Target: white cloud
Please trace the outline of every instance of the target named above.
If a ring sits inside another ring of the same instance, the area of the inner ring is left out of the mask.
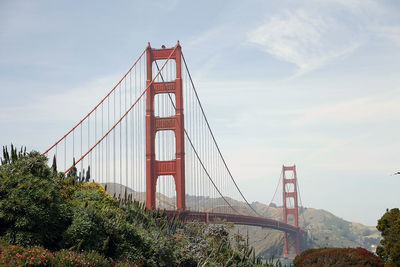
[[[345,10],[349,12],[349,16],[355,16],[362,24],[364,29],[370,34],[384,38],[391,41],[400,47],[400,26],[398,18],[399,11],[392,6],[383,4],[382,1],[376,0],[325,0],[322,5],[330,5],[331,7],[340,6],[345,8]],[[322,1],[314,0],[314,4],[321,4]]]
[[[336,123],[348,123],[365,122],[380,121],[397,118],[400,113],[400,91],[398,90],[383,94],[370,96],[366,97],[358,98],[343,102],[300,110],[297,111],[302,116],[298,119],[293,121],[293,125],[303,125],[319,123],[327,123],[331,124]]]
[[[264,50],[280,59],[295,64],[299,69],[299,73],[304,73],[320,67],[330,61],[354,50],[359,46],[358,41],[347,31],[345,27],[333,19],[319,14],[300,9],[295,11],[285,11],[284,13],[271,17],[266,21],[248,34],[248,42],[258,45]],[[334,39],[341,36],[340,40]]]
[[[297,75],[317,69],[338,58],[351,53],[360,46],[369,42],[375,38],[388,40],[400,47],[400,25],[398,19],[398,10],[386,6],[378,1],[364,0],[335,0],[319,1],[315,0],[304,3],[300,9],[288,9],[269,17],[254,29],[249,31],[247,37],[247,42],[258,46],[266,52],[282,60],[295,64],[298,68]]]

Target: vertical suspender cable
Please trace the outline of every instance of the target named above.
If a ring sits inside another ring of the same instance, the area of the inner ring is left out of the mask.
[[[131,178],[131,182],[132,182],[130,185],[132,189],[136,189],[136,187],[134,187],[134,182],[135,178],[133,175],[133,167],[134,169],[133,162],[133,133],[132,128],[133,130],[133,124],[134,112],[131,112],[130,117],[130,123],[129,132],[130,130],[129,140],[127,136],[127,138],[131,143],[129,147],[130,151],[130,157],[129,164],[131,168],[130,169],[130,175],[127,175],[126,182],[128,187],[129,176]],[[132,103],[132,82],[131,71],[130,73],[129,84],[129,88],[130,96],[129,105],[133,104]]]
[[[141,172],[142,166],[141,161],[139,161],[138,172],[137,172],[139,179],[139,187],[141,192],[145,192],[146,191],[142,189],[142,176]],[[138,136],[137,151],[136,149],[137,155],[138,159],[141,155],[142,142],[143,141],[142,137],[142,133],[140,133],[140,139],[138,134]],[[142,66],[146,59],[144,59],[142,63],[142,61],[140,62],[139,73],[139,88],[141,88],[142,82]],[[142,117],[140,112],[138,112],[137,115],[137,120],[140,125],[142,125]],[[140,195],[143,197],[143,202],[146,203],[145,193],[144,195],[144,193]],[[137,133],[139,133],[139,129],[138,128]],[[139,111],[142,110],[142,108],[140,108]],[[139,147],[140,145],[140,149]]]
[[[129,117],[126,117],[125,124],[125,186],[128,187],[128,127]],[[126,79],[125,82],[125,99],[124,97],[125,103],[124,102],[125,111],[127,108],[127,88]],[[132,112],[130,112],[129,116],[131,116]]]
[[[111,171],[111,161],[110,163],[111,155],[110,143],[110,139],[107,135],[106,144],[106,181],[107,183],[110,181]],[[110,98],[108,98],[108,106],[107,110],[108,114],[107,123],[107,131],[110,127]]]
[[[87,147],[88,145],[88,151],[90,148],[90,116],[89,116],[87,121],[88,125],[88,142]],[[91,165],[92,161],[92,153],[91,153],[87,156],[89,157],[87,162],[88,164],[88,169],[90,165]],[[82,177],[86,174],[82,173]]]
[[[121,123],[119,125],[119,134],[120,132],[119,143],[120,147],[119,148],[119,181],[120,187],[119,185],[120,190],[119,195],[122,196],[122,120]],[[119,91],[119,107],[120,112],[119,117],[123,116],[122,115],[122,110],[121,112],[122,106],[122,98],[121,93],[122,95],[122,89],[120,84]]]
[[[182,52],[182,57],[184,64],[189,76],[192,86],[194,92],[199,105],[200,109],[205,121],[207,127],[210,133],[216,148],[225,167],[228,173],[236,188],[239,192],[242,197],[254,213],[261,217],[261,216],[250,204],[244,196],[243,194],[236,183],[223,157],[215,138],[207,119],[206,116],[199,99],[192,79],[185,59],[183,54]]]
[[[115,132],[117,130],[113,130],[113,180],[114,194],[116,191],[116,144],[115,146],[116,141]],[[116,94],[114,90],[114,104],[113,113],[114,117],[113,124],[115,124],[116,118]]]
[[[95,172],[94,178],[99,182],[98,171],[98,169],[97,169],[99,165],[98,162],[98,157],[99,149],[97,148],[95,155],[95,165],[93,169]],[[94,135],[94,139],[96,143],[97,137],[97,108],[95,111],[94,119],[95,123],[94,128],[95,130]]]
[[[83,144],[83,127],[81,123],[80,128],[80,151],[81,149],[80,153],[81,151],[80,158],[83,154],[82,147],[83,146],[82,142]],[[80,175],[82,175],[83,165],[83,160],[80,165],[81,166],[80,171]]]
[[[104,150],[103,144],[102,142],[101,147],[102,148],[101,151],[102,151],[101,158],[101,181],[104,182],[104,174],[103,169],[105,164],[104,163],[104,153],[103,149]],[[101,128],[102,136],[104,135],[103,118],[103,104],[102,102],[101,109]]]
[[[55,154],[56,160],[60,160],[58,158],[58,152],[57,154],[58,150],[58,147],[57,149],[58,145],[58,143],[55,147]]]
[[[64,170],[66,170],[66,137],[64,140]]]

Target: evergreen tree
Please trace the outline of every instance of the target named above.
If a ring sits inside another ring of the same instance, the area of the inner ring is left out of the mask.
[[[67,175],[67,177],[72,177],[76,179],[78,178],[77,173],[77,169],[75,165],[76,165],[75,162],[75,158],[73,158],[73,166],[69,171]]]
[[[88,182],[89,182],[91,177],[90,174],[90,165],[89,165],[86,173],[86,177],[85,181]]]
[[[11,146],[11,153],[9,153],[7,146],[3,146],[3,157],[1,160],[1,164],[10,164],[15,162],[19,159],[27,155],[26,151],[26,147],[21,147],[20,151],[18,152],[17,153],[17,148],[14,147],[12,143]]]
[[[381,257],[386,261],[395,265],[396,266],[400,266],[400,211],[397,207],[393,209],[385,211],[387,212],[378,221],[377,229],[381,232],[382,238],[380,242],[382,246],[378,246],[376,252]]]
[[[53,158],[52,169],[54,173],[57,173],[57,168],[56,157],[55,154]]]

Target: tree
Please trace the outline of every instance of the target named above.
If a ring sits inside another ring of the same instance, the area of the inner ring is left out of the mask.
[[[387,262],[394,264],[396,266],[400,266],[400,210],[397,208],[389,210],[387,209],[386,213],[378,221],[377,229],[380,231],[382,236],[381,245],[377,247],[377,254],[381,257]]]
[[[11,150],[9,154],[7,146],[3,146],[3,157],[1,160],[1,165],[10,164],[27,155],[26,150],[26,146],[25,148],[21,147],[20,151],[18,153],[17,150],[11,143]]]
[[[34,151],[27,154],[21,150],[21,153],[17,153],[15,148],[11,148],[11,156],[5,148],[3,154],[4,158],[0,167],[0,235],[4,239],[12,244],[18,244],[26,246],[39,244],[51,248],[56,248],[62,237],[62,233],[70,222],[72,215],[69,208],[62,199],[59,192],[60,186],[59,178],[57,178],[55,173],[47,166],[47,158]]]
[[[75,158],[73,158],[73,165],[71,169],[69,171],[67,175],[67,177],[71,177],[77,179],[78,177],[77,173],[77,169],[75,165],[76,165],[75,162]]]
[[[91,177],[90,174],[90,165],[89,165],[87,170],[86,175],[85,181],[88,182],[89,182]]]
[[[52,169],[54,173],[57,173],[57,165],[56,158],[55,154],[53,158]]]
[[[27,154],[21,150],[21,154],[12,146],[10,153],[5,149],[0,167],[0,251],[2,242],[26,246],[41,245],[52,250],[60,249],[96,251],[109,259],[126,261],[126,265],[145,266],[280,266],[279,262],[270,261],[263,265],[260,258],[256,258],[254,250],[246,244],[243,237],[236,235],[236,246],[230,245],[233,241],[229,234],[229,227],[222,223],[218,225],[206,225],[182,220],[181,214],[170,219],[164,211],[146,209],[145,204],[134,201],[131,195],[119,200],[111,197],[99,183],[91,182],[84,183],[84,176],[78,176],[76,167],[72,167],[67,177],[62,173],[56,173],[56,159],[51,169],[47,164],[47,158],[34,151]],[[90,167],[87,168],[86,179],[90,179]],[[61,251],[61,255],[72,255],[72,251],[65,252]],[[82,175],[86,172],[82,168]]]

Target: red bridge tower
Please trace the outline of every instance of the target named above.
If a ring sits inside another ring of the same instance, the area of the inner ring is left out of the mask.
[[[181,48],[178,41],[176,47],[170,48],[154,49],[149,46],[147,48],[147,86],[151,85],[146,92],[146,208],[151,209],[156,208],[156,186],[158,177],[162,175],[172,175],[175,181],[177,210],[185,210],[185,169],[184,146],[184,126],[183,103],[181,67]],[[169,130],[174,131],[176,140],[176,155],[175,159],[167,161],[159,161],[155,159],[155,139],[157,131],[162,131]],[[174,81],[162,82],[152,82],[152,65],[155,60],[165,60],[169,58],[176,61],[176,78]],[[154,98],[156,94],[165,94],[169,93],[175,96],[176,110],[176,115],[169,117],[156,117],[154,114]]]
[[[292,224],[297,227],[299,227],[298,220],[299,217],[298,214],[297,183],[296,166],[294,165],[292,166],[282,166],[283,198],[283,217],[284,223]],[[295,234],[284,233],[284,255],[287,256],[290,254],[294,253],[299,256],[300,252],[300,235],[299,231]],[[287,178],[286,172],[292,172],[291,178]]]

